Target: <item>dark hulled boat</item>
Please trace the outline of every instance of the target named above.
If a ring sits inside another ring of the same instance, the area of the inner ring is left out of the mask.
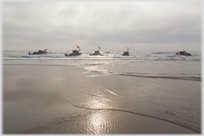
[[[67,53],[65,53],[65,56],[80,56],[82,53],[77,50],[73,50],[73,52],[69,54]]]
[[[43,50],[38,50],[38,52],[31,52],[33,53],[29,52],[28,51],[28,55],[38,55],[47,54],[47,52],[48,54],[47,49]]]
[[[102,56],[100,52],[101,51],[96,51],[93,53],[89,55],[93,56],[98,55]]]
[[[122,56],[129,56],[129,51],[124,51],[126,52],[123,52]]]
[[[180,51],[176,53],[176,55],[181,56],[193,56],[189,53],[188,53],[184,50],[182,51]]]
[[[73,50],[72,53],[68,54],[69,53],[65,53],[65,56],[79,56],[83,53],[79,52],[81,50],[79,46],[76,47],[80,49],[78,50]]]
[[[131,49],[127,47],[127,51],[123,52],[122,56],[129,56],[129,50]]]
[[[93,52],[95,53],[90,54],[90,56],[95,56],[99,55],[102,56],[102,55],[99,50],[100,50],[100,45],[98,51]]]

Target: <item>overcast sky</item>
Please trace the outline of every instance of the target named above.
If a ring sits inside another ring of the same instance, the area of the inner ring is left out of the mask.
[[[2,16],[3,32],[3,50],[35,50],[48,48],[48,51],[57,50],[67,51],[68,50],[76,49],[76,46],[80,46],[82,51],[90,51],[97,50],[99,45],[102,51],[122,51],[129,47],[131,51],[176,51],[184,49],[187,51],[201,51],[201,37],[202,5],[201,1],[186,1],[174,2],[166,1],[162,2],[150,1],[105,1],[107,2],[99,1],[65,1],[27,2],[8,2],[4,1],[2,4],[3,10]]]

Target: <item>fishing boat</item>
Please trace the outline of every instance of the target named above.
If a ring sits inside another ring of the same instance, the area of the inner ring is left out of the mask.
[[[72,53],[68,54],[69,53],[65,53],[65,56],[79,56],[83,53],[79,52],[81,50],[79,46],[76,47],[80,49],[78,50],[73,50]]]
[[[131,49],[127,47],[127,51],[123,52],[122,56],[129,56],[129,50]]]
[[[191,54],[186,52],[185,50],[181,51],[180,51],[176,53],[176,55],[181,56],[191,56]]]
[[[101,55],[100,51],[95,51],[94,53],[90,54],[91,56],[100,55]]]
[[[38,52],[31,52],[33,53],[29,52],[28,51],[28,55],[38,55],[47,54],[47,52],[48,54],[47,49],[43,50],[38,50]]]
[[[95,53],[90,54],[90,56],[95,56],[99,55],[102,56],[100,52],[100,50],[99,52],[100,48],[99,46],[99,50],[94,52]]]
[[[123,52],[122,56],[129,56],[129,51],[124,51],[126,52]]]

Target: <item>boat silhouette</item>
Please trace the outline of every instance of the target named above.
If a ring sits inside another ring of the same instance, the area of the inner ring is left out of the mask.
[[[79,52],[81,50],[79,46],[76,47],[80,49],[78,50],[72,50],[72,53],[68,54],[69,53],[65,53],[65,56],[79,56],[83,53]]]
[[[28,51],[28,55],[38,55],[47,54],[47,52],[48,54],[47,49],[43,50],[38,50],[38,52],[31,52],[33,53],[29,52]]]
[[[179,56],[193,56],[189,53],[188,53],[184,50],[182,51],[176,52],[176,55]]]
[[[102,56],[102,55],[99,50],[100,50],[100,45],[98,51],[93,52],[95,53],[90,54],[90,56],[94,56],[98,55]]]

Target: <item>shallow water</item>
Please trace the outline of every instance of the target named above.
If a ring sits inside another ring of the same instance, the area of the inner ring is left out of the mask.
[[[6,114],[12,111],[18,110],[20,116],[35,113],[34,118],[40,120],[40,114],[44,116],[47,111],[39,110],[41,113],[33,112],[34,107],[38,108],[43,107],[52,107],[52,112],[57,104],[57,108],[62,107],[66,108],[66,104],[73,106],[78,109],[87,110],[110,110],[116,112],[123,112],[150,117],[177,124],[199,133],[201,132],[201,55],[198,53],[188,57],[182,56],[176,56],[171,52],[159,53],[145,52],[147,53],[136,52],[132,52],[130,56],[122,57],[120,53],[110,53],[99,57],[91,56],[87,53],[77,57],[65,57],[62,52],[56,52],[40,56],[29,56],[24,54],[27,52],[16,52],[6,51],[3,57],[3,69],[4,74],[3,78],[4,86],[4,125],[6,130],[14,129],[18,124],[11,124],[9,117],[18,118]],[[59,118],[57,113],[53,113],[44,120],[45,122],[56,117]],[[22,106],[27,103],[26,107],[32,107],[31,109],[27,108],[23,113]],[[43,106],[34,101],[37,99],[45,104]],[[60,117],[67,117],[65,110]],[[45,96],[54,96],[44,101]],[[87,133],[93,133],[95,132],[87,129]],[[40,86],[42,82],[47,84],[50,87],[44,85]],[[29,122],[34,119],[28,118],[26,122]],[[32,99],[29,97],[33,92]],[[108,133],[107,131],[97,133]],[[14,104],[15,100],[19,102]],[[22,126],[27,124],[23,122]],[[34,71],[31,72],[32,66]],[[48,92],[45,90],[53,90]],[[39,95],[35,94],[39,91]],[[74,65],[75,70],[72,70]],[[29,99],[26,103],[26,98]],[[72,112],[67,112],[71,114]]]
[[[60,81],[57,85],[62,97],[69,103],[76,107],[88,109],[109,109],[119,111],[129,112],[135,114],[139,114],[155,118],[157,118],[178,124],[197,131],[199,130],[200,122],[200,112],[201,100],[200,102],[201,91],[200,82],[196,81],[187,80],[161,79],[148,78],[134,77],[122,76],[118,75],[110,76],[97,76],[93,73],[91,77],[89,74],[86,76],[75,77],[74,80],[66,79]],[[67,84],[68,81],[71,84]],[[67,89],[68,87],[73,89]]]

